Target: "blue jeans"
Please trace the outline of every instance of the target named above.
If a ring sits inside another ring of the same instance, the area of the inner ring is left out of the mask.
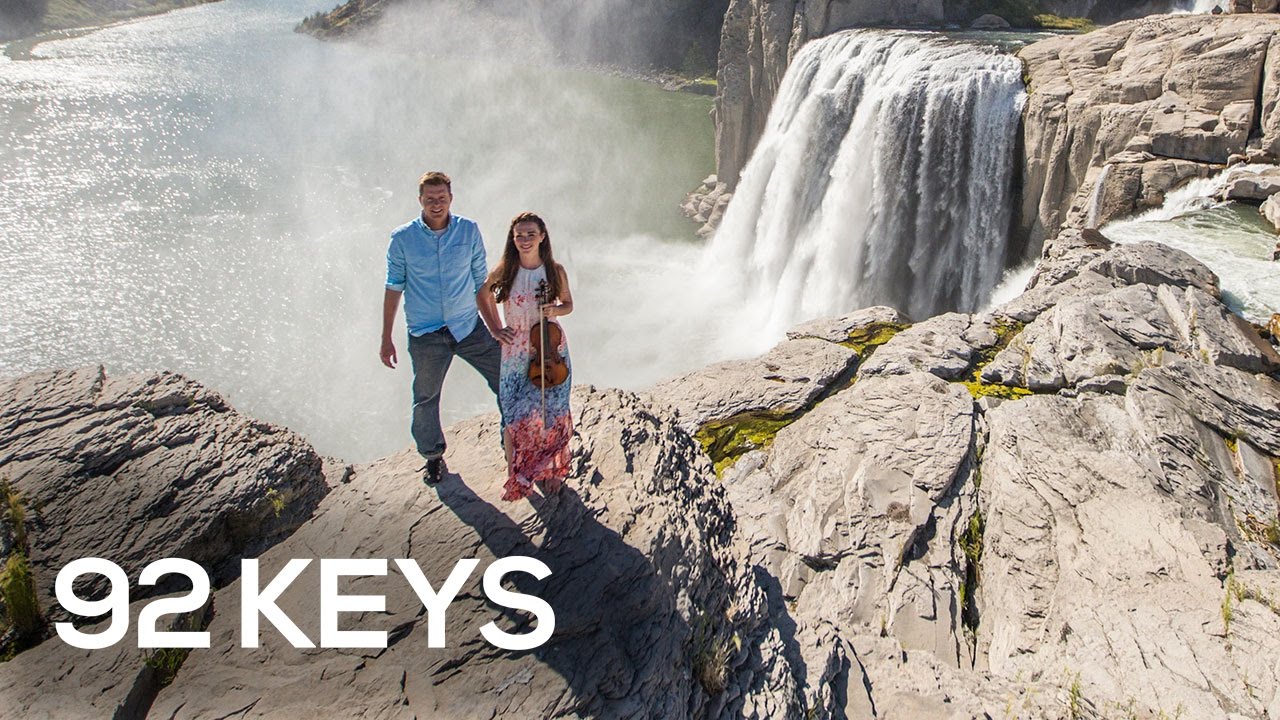
[[[413,406],[411,430],[418,452],[427,460],[444,455],[446,444],[440,419],[439,402],[445,376],[454,356],[459,356],[480,372],[496,396],[498,391],[501,361],[501,349],[499,344],[489,333],[482,322],[477,322],[475,329],[461,341],[456,340],[447,328],[419,336],[410,336],[408,346],[414,376],[413,385]]]

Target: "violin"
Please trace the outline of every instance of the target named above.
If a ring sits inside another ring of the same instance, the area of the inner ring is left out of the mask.
[[[557,350],[563,340],[563,333],[558,323],[548,322],[541,308],[549,302],[547,283],[545,279],[540,282],[536,292],[539,309],[539,324],[530,328],[530,342],[532,349],[528,375],[531,382],[543,390],[560,385],[568,379],[569,371],[567,364]]]

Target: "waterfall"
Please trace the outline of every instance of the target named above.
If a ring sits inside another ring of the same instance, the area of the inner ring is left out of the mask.
[[[992,48],[955,42],[933,33],[862,30],[831,35],[805,45],[787,70],[763,134],[707,253],[718,278],[742,296],[768,335],[776,336],[796,322],[876,304],[889,304],[919,320],[949,310],[972,311],[982,306],[1004,272],[1008,258],[1012,173],[1019,116],[1024,95],[1019,60]]]
[[[1173,14],[1184,14],[1188,13],[1197,14],[1211,14],[1215,8],[1219,8],[1223,12],[1227,11],[1228,4],[1228,0],[1174,0],[1170,4],[1169,12]]]

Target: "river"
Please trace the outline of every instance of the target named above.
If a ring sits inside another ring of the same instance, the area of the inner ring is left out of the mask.
[[[32,61],[0,60],[0,250],[0,375],[102,362],[110,373],[162,369],[184,373],[224,393],[240,411],[299,430],[322,452],[360,462],[409,446],[409,376],[402,323],[395,333],[404,363],[395,373],[380,366],[377,357],[387,232],[415,216],[416,177],[427,169],[443,169],[455,178],[455,212],[480,222],[492,262],[497,259],[510,216],[529,208],[546,216],[558,258],[568,268],[578,309],[566,321],[577,382],[634,388],[723,356],[706,329],[715,314],[698,309],[695,277],[702,248],[677,203],[714,168],[710,98],[664,91],[648,83],[471,54],[463,57],[377,42],[323,42],[292,32],[299,18],[334,5],[332,0],[226,0],[37,45]],[[495,408],[477,374],[461,364],[449,376],[443,403],[446,423]]]

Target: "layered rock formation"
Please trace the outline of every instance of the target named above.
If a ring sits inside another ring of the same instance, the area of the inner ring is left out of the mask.
[[[1060,227],[1095,225],[1162,203],[1166,192],[1191,178],[1209,176],[1234,158],[1273,162],[1280,157],[1280,116],[1275,109],[1280,90],[1280,16],[1271,15],[1161,16],[1117,24],[1080,37],[1055,37],[1027,46],[1019,54],[1026,64],[1029,94],[1026,107],[1023,170],[1022,228],[1035,242],[1053,236]]]
[[[546,599],[556,611],[556,633],[548,644],[530,653],[505,653],[485,644],[477,630],[492,620],[511,632],[528,632],[528,619],[485,600],[475,575],[447,612],[444,649],[427,647],[428,620],[419,601],[402,577],[361,578],[350,583],[353,594],[387,594],[386,613],[351,616],[351,624],[386,629],[392,634],[387,651],[313,651],[288,649],[271,633],[259,651],[239,648],[238,587],[216,596],[212,650],[194,652],[176,682],[158,697],[152,714],[163,717],[223,717],[247,707],[262,716],[300,717],[342,707],[371,716],[473,717],[497,714],[512,717],[737,717],[745,714],[794,715],[801,711],[787,691],[788,659],[775,656],[784,639],[771,623],[750,570],[732,554],[733,515],[690,439],[650,404],[631,394],[585,388],[575,392],[579,439],[574,451],[574,482],[560,495],[512,505],[499,500],[505,470],[494,416],[453,427],[448,476],[436,492],[422,486],[417,455],[407,452],[355,470],[351,481],[334,492],[310,523],[261,559],[272,572],[291,557],[414,557],[437,588],[460,557],[479,558],[482,569],[496,558],[524,554],[546,563],[553,573],[546,580],[515,579],[516,590]],[[310,637],[318,636],[317,572],[313,566],[297,580],[279,603]],[[765,652],[774,663],[768,669],[751,658]],[[735,692],[706,692],[731,685]],[[767,707],[759,694],[770,689]]]
[[[133,636],[105,651],[79,651],[54,638],[0,666],[0,696],[11,711],[60,717],[209,717],[248,713],[261,717],[347,714],[468,718],[496,713],[515,718],[578,714],[596,717],[800,717],[805,712],[794,679],[793,639],[772,623],[764,584],[735,550],[734,516],[706,458],[668,410],[631,394],[580,388],[574,396],[577,423],[572,486],[557,496],[514,505],[499,501],[504,470],[496,417],[479,418],[451,429],[450,474],[437,492],[422,486],[420,458],[410,451],[367,465],[329,473],[333,490],[317,505],[294,495],[277,518],[269,489],[286,486],[301,461],[320,496],[327,489],[318,458],[289,433],[236,416],[210,391],[174,376],[103,378],[97,369],[29,376],[8,382],[0,396],[9,439],[0,466],[41,510],[43,523],[30,529],[39,546],[57,550],[38,554],[35,575],[44,589],[69,558],[96,555],[117,560],[136,579],[138,563],[166,556],[191,557],[212,571],[271,545],[284,521],[297,532],[260,555],[263,584],[293,558],[315,559],[277,603],[316,642],[319,637],[319,558],[414,558],[435,588],[462,558],[479,558],[482,570],[495,558],[526,554],[547,564],[553,574],[543,581],[516,577],[515,589],[547,599],[556,612],[556,635],[532,654],[499,651],[482,641],[479,627],[494,620],[511,633],[528,632],[529,617],[497,608],[483,594],[477,570],[443,622],[447,649],[427,648],[429,617],[401,573],[352,579],[343,593],[387,595],[386,612],[345,615],[342,626],[389,631],[385,651],[296,650],[264,621],[261,649],[241,649],[240,581],[213,574],[218,590],[196,624],[212,634],[212,648],[181,655],[176,679],[162,676],[172,657],[137,650]],[[202,530],[208,507],[222,512],[221,530],[248,525],[253,542],[230,548],[227,539]],[[240,490],[261,500],[258,514],[238,520]],[[75,517],[64,516],[60,494],[79,493]],[[42,591],[43,608],[56,607]]]
[[[1053,242],[1029,293],[987,315],[946,314],[899,330],[901,318],[847,317],[834,331],[891,336],[871,352],[863,346],[853,384],[835,380],[819,403],[769,430],[731,404],[737,423],[707,412],[705,379],[700,372],[656,389],[694,412],[713,457],[733,447],[722,436],[737,429],[740,445],[721,475],[748,541],[748,558],[776,579],[810,671],[805,697],[836,717],[1157,717],[1261,717],[1280,708],[1280,680],[1272,664],[1280,543],[1276,482],[1280,481],[1280,384],[1274,378],[1280,355],[1251,328],[1224,311],[1213,274],[1187,255],[1153,244],[1106,248],[1102,239],[1069,233]],[[722,370],[731,388],[749,385],[739,374],[778,376],[774,391],[758,390],[760,406],[796,395],[785,369],[769,369],[780,356],[816,356],[797,345],[815,337],[806,331],[780,345],[767,358]],[[835,665],[846,673],[813,681],[813,668]]]
[[[341,469],[328,467],[307,443],[292,432],[239,415],[217,394],[185,378],[167,373],[109,378],[97,367],[34,374],[0,382],[0,478],[6,479],[22,507],[27,553],[36,582],[36,600],[51,621],[67,618],[54,599],[53,584],[57,571],[72,560],[110,550],[109,558],[134,578],[148,562],[161,557],[182,557],[204,564],[216,584],[224,584],[239,574],[238,558],[254,555],[292,533],[314,510]],[[90,592],[102,592],[102,585],[92,585]],[[148,593],[166,592],[162,584]]]

